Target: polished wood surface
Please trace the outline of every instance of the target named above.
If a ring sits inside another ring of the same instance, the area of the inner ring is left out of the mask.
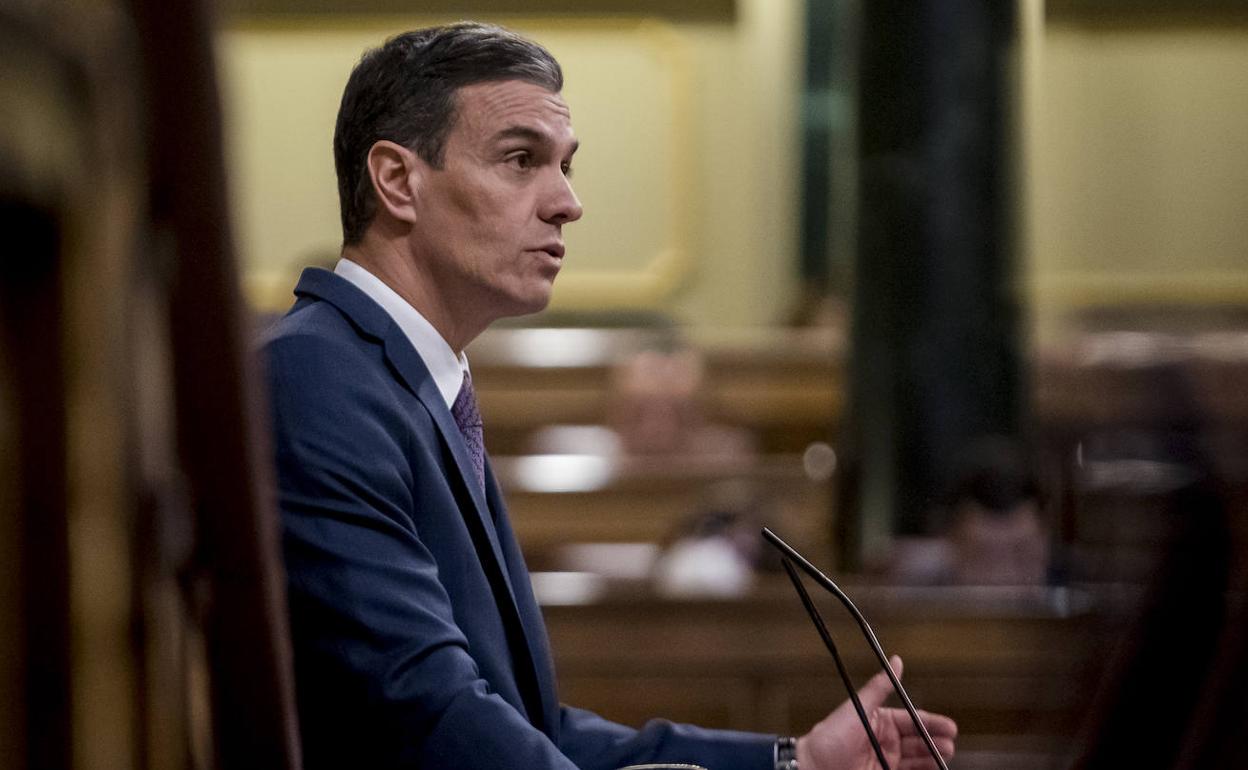
[[[714,511],[726,487],[728,495],[760,517],[757,525],[768,524],[812,546],[826,543],[831,530],[832,492],[831,481],[811,479],[804,470],[801,457],[785,455],[723,463],[699,463],[695,461],[662,459],[602,460],[598,482],[570,492],[535,488],[524,472],[526,457],[498,457],[492,462],[505,489],[513,525],[527,554],[540,554],[570,543],[627,542],[661,543],[672,539],[679,528],[697,515]]]
[[[733,601],[659,599],[640,590],[622,590],[592,604],[544,607],[556,660],[562,700],[632,725],[657,716],[709,726],[797,734],[806,730],[846,698],[833,664],[786,579],[770,574],[751,595]],[[963,743],[973,750],[1050,753],[1073,737],[1095,681],[1100,628],[1086,612],[1077,611],[1078,595],[1058,589],[912,589],[846,585],[870,621],[887,652],[904,656],[906,688],[919,708],[946,713],[959,721]],[[840,607],[816,598],[856,682],[860,684],[877,669],[866,643]]]

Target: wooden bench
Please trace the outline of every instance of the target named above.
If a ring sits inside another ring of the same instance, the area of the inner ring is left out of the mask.
[[[831,659],[785,578],[773,575],[748,598],[730,601],[670,601],[636,591],[617,593],[587,605],[545,607],[563,700],[634,726],[655,715],[708,726],[799,735],[846,698]],[[846,586],[871,622],[887,652],[903,655],[907,689],[918,707],[949,714],[959,722],[964,750],[1024,755],[1049,755],[1070,743],[1097,678],[1093,656],[1096,628],[1087,615],[1074,611],[1074,594],[1046,589],[928,589]],[[856,626],[833,601],[816,598],[856,682],[860,684],[878,668]]]
[[[726,485],[730,497],[759,500],[760,525],[767,524],[812,547],[826,544],[831,532],[833,488],[829,479],[810,478],[800,456],[783,455],[724,463],[674,462],[670,459],[613,460],[582,456],[540,455],[495,458],[492,462],[507,496],[512,523],[525,553],[532,559],[567,543],[633,542],[661,543],[670,540],[676,528],[693,516],[713,508]]]
[[[487,331],[469,350],[475,384],[487,430],[486,445],[494,456],[527,452],[526,439],[535,429],[552,424],[600,424],[606,421],[612,368],[635,352],[670,345],[670,335],[651,330],[617,329],[504,329]],[[704,358],[706,366],[705,408],[712,419],[754,430],[762,452],[800,452],[813,440],[828,440],[840,418],[845,388],[842,349],[830,337],[778,330],[755,337],[693,346]]]

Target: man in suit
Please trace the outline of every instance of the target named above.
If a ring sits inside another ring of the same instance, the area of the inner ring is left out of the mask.
[[[465,23],[402,34],[363,56],[344,91],[334,141],[344,236],[342,259],[333,272],[309,269],[298,283],[296,304],[268,335],[267,348],[304,759],[308,768],[429,768],[608,769],[639,762],[694,762],[716,770],[863,767],[871,754],[853,713],[843,706],[799,741],[653,721],[637,731],[558,703],[545,630],[501,497],[486,460],[464,347],[499,317],[531,313],[545,307],[564,256],[562,229],[583,212],[569,182],[575,140],[557,62],[538,45],[496,27]],[[875,717],[882,737],[896,758],[920,755],[903,713],[880,708]],[[887,695],[888,683],[878,676],[863,689],[862,700],[874,711]],[[929,725],[948,752],[956,729],[948,719],[932,716]]]

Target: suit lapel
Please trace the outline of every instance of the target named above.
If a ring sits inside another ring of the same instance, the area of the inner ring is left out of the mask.
[[[490,551],[498,565],[512,603],[516,603],[516,596],[506,565],[498,534],[488,508],[485,494],[477,480],[476,473],[463,437],[432,378],[425,374],[415,391],[441,433],[443,441],[451,450],[460,483],[466,490],[472,502],[472,514],[479,520],[488,540]],[[423,370],[423,364],[404,336],[400,344],[393,344],[387,339],[387,354],[398,371],[407,378],[410,387],[412,378],[403,373],[418,364]]]
[[[507,568],[516,591],[516,603],[534,673],[543,715],[551,735],[557,739],[558,719],[558,703],[553,665],[543,618],[536,600],[521,551],[511,528],[503,499],[487,458],[486,467],[487,499],[494,514]]]
[[[466,491],[472,510],[464,512],[465,516],[473,516],[479,521],[488,541],[488,553],[479,553],[488,574],[490,567],[483,562],[492,557],[506,587],[508,596],[514,608],[516,598],[495,527],[490,515],[484,491],[480,489],[464,440],[427,368],[411,343],[386,312],[362,291],[348,281],[326,270],[308,267],[303,273],[295,290],[296,296],[313,296],[329,302],[339,309],[361,333],[382,343],[387,357],[397,375],[421,402],[437,426],[443,441],[451,450],[458,482]]]
[[[508,615],[517,620],[521,638],[514,652],[516,666],[526,670],[524,674],[517,673],[521,681],[530,678],[539,703],[526,705],[530,719],[540,729],[557,730],[557,701],[548,643],[543,623],[519,549],[509,525],[498,488],[486,459],[486,491],[481,489],[462,435],[423,361],[408,339],[384,310],[350,282],[326,270],[311,268],[304,271],[295,292],[297,296],[312,296],[329,302],[339,309],[363,335],[381,342],[395,373],[416,396],[431,417],[453,458],[457,480],[471,502],[472,511],[463,510],[470,531],[483,531],[489,547],[476,547],[487,577],[492,573],[500,576],[507,595],[496,597],[506,624]],[[527,652],[527,660],[519,658]]]

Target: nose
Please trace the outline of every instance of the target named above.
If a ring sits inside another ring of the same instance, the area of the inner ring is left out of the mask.
[[[583,213],[583,208],[572,187],[570,179],[561,171],[557,171],[556,177],[543,201],[539,215],[543,221],[560,226],[580,219]]]

